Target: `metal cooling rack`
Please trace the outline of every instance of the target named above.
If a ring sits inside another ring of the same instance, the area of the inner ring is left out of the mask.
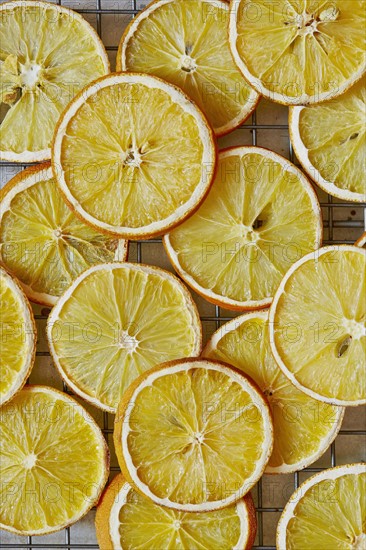
[[[353,244],[365,229],[366,223],[366,210],[360,216],[360,211],[365,205],[342,202],[324,193],[320,193],[320,203],[323,214],[324,237],[323,244]],[[103,33],[103,16],[122,15],[133,17],[138,13],[143,6],[138,0],[130,0],[130,7],[121,7],[127,5],[128,1],[94,0],[78,1],[57,0],[52,3],[70,7],[80,13],[95,25],[100,37]],[[35,549],[52,550],[60,549],[77,550],[99,550],[98,544],[79,543],[74,542],[70,527],[64,530],[64,542],[52,543],[43,542],[37,542],[37,537],[25,537],[24,542],[2,543],[0,530],[0,549],[27,550]],[[265,545],[266,534],[265,527],[266,516],[282,512],[283,506],[264,506],[263,483],[261,479],[252,492],[256,504],[258,527],[256,543],[252,550],[276,550],[274,543],[274,533],[271,545]],[[262,130],[270,130],[273,134],[274,141],[281,131],[288,133],[288,124],[265,124],[257,123],[257,115],[255,111],[248,122],[237,131],[250,131],[252,145],[261,145],[258,134]],[[200,315],[203,325],[208,324],[212,327],[210,333],[219,328],[221,324],[232,319],[228,312],[217,306],[213,306],[214,313],[210,315]],[[161,239],[154,239],[131,242],[134,252],[134,256],[131,260],[140,263],[147,246],[162,246]],[[104,411],[101,427],[108,443],[112,443],[111,438],[113,430],[110,426],[109,415]],[[341,429],[338,435],[353,437],[360,436],[366,439],[366,429]],[[332,467],[337,465],[336,441],[331,444],[329,462],[326,467]],[[0,168],[24,169],[28,165],[20,165],[16,163],[2,162]],[[293,491],[299,486],[300,471],[292,474]],[[306,468],[301,472],[315,473],[323,470],[324,468],[314,466]],[[288,138],[288,158],[297,165],[290,142]],[[44,322],[48,316],[43,309],[41,314],[35,315],[36,320]],[[106,46],[107,52],[117,52],[118,44]],[[49,351],[37,351],[36,355],[50,357]],[[120,471],[118,467],[111,465],[111,472],[115,473]],[[63,390],[67,393],[72,393],[63,383]]]

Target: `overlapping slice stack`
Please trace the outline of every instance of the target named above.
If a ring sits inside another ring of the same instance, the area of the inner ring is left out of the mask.
[[[238,147],[224,150],[220,153],[218,171],[213,185],[205,201],[195,214],[164,237],[164,243],[169,257],[174,267],[186,282],[197,292],[213,303],[235,310],[257,309],[268,306],[284,274],[294,261],[320,245],[322,230],[320,208],[314,191],[303,173],[281,156],[261,147]]]
[[[1,206],[0,219],[0,262],[19,279],[27,295],[31,300],[47,305],[54,305],[59,297],[79,274],[93,264],[114,261],[124,261],[127,256],[127,242],[98,232],[78,219],[68,207],[60,194],[49,163],[27,168],[6,184],[0,193]]]
[[[204,112],[217,135],[222,135],[231,131],[245,120],[255,108],[259,99],[259,94],[249,86],[232,59],[228,41],[227,29],[230,9],[228,3],[223,0],[158,0],[149,4],[142,12],[135,17],[123,34],[117,56],[117,70],[140,72],[152,74],[180,87]]]
[[[266,473],[287,473],[302,469],[314,462],[326,451],[340,429],[344,414],[344,408],[320,402],[301,391],[285,376],[275,361],[270,348],[268,321],[268,310],[261,312],[252,312],[235,318],[215,332],[207,344],[203,352],[203,357],[224,361],[233,365],[255,381],[268,399],[272,414],[274,426],[274,448],[266,469]]]
[[[2,160],[25,162],[37,162],[51,158],[50,147],[56,124],[61,113],[72,98],[89,82],[109,72],[109,62],[105,49],[96,32],[81,15],[61,6],[41,1],[23,0],[3,3],[0,7],[0,76],[1,88],[0,92],[1,110],[0,154]]]

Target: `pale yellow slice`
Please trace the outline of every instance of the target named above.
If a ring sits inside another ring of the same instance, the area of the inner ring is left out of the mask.
[[[291,497],[282,514],[277,528],[277,549],[282,550],[297,550],[305,548],[321,550],[363,550],[366,546],[366,465],[361,464],[349,464],[325,470],[306,480],[295,492]]]
[[[116,409],[123,394],[136,377],[161,361],[199,355],[201,350],[201,326],[199,316],[191,295],[178,279],[168,272],[156,267],[126,263],[112,263],[93,266],[78,277],[60,299],[49,316],[47,331],[50,349],[56,365],[65,381],[76,393],[96,406],[113,413]]]
[[[230,8],[225,0],[159,0],[149,4],[145,9],[134,18],[123,34],[117,56],[117,69],[152,74],[180,87],[204,112],[217,135],[222,135],[231,131],[245,120],[255,108],[259,99],[259,94],[250,87],[233,61],[229,46],[227,30]]]
[[[0,219],[0,259],[3,265],[19,279],[28,297],[33,301],[51,306],[55,304],[60,296],[77,276],[93,264],[115,261],[124,261],[127,256],[127,242],[122,239],[117,239],[98,232],[78,219],[68,207],[60,195],[50,164],[46,163],[26,170],[20,173],[5,186],[0,193],[1,204]]]
[[[136,492],[124,479],[120,474],[115,477],[102,496],[97,508],[96,519],[96,533],[100,548],[111,550],[134,550],[138,548],[142,550],[161,549],[188,550],[195,548],[202,550],[249,550],[254,542],[256,527],[255,507],[249,493],[242,499],[226,508],[215,511],[198,513],[181,512],[161,506]]]
[[[303,469],[317,460],[328,448],[340,429],[345,409],[319,402],[296,388],[282,372],[275,361],[270,348],[268,325],[268,310],[264,311],[249,313],[235,318],[218,329],[207,343],[202,355],[210,359],[220,360],[231,364],[253,379],[268,399],[274,424],[274,448],[265,473],[288,473]]]
[[[229,309],[238,310],[256,309],[268,306],[285,272],[297,259],[320,246],[322,228],[320,208],[315,192],[302,172],[280,155],[259,147],[233,147],[220,152],[218,170],[214,183],[205,201],[194,215],[164,237],[164,243],[171,262],[183,279],[197,292],[211,302]]]
[[[0,452],[0,475],[2,482],[0,492],[0,528],[22,535],[36,535],[47,534],[61,529],[79,520],[97,501],[108,478],[109,466],[109,452],[101,431],[89,413],[76,401],[67,395],[52,388],[44,386],[26,386],[16,395],[12,401],[1,408],[0,423],[0,433],[2,444]]]
[[[200,204],[209,188],[215,171],[216,157],[216,147],[213,133],[200,110],[177,88],[155,77],[147,75],[121,73],[108,76],[89,86],[68,107],[60,119],[53,146],[53,168],[60,188],[70,206],[86,222],[101,231],[128,238],[152,237],[183,221]]]
[[[4,269],[0,267],[0,318],[1,340],[0,367],[0,406],[11,399],[24,385],[33,365],[36,347],[36,329],[32,310],[28,301],[17,281],[8,274]]]
[[[328,193],[341,199],[358,202],[366,201],[366,182],[365,178],[366,166],[366,92],[365,77],[342,96],[324,104],[305,107],[294,107],[290,109],[289,125],[292,144],[298,159],[311,178]]]
[[[19,0],[0,4],[0,106],[0,159],[5,160],[23,162],[36,162],[51,158],[50,147],[57,120],[69,101],[89,82],[109,72],[109,61],[103,45],[96,32],[82,16],[64,7],[43,1]]]
[[[284,373],[298,388],[316,399],[337,405],[354,406],[366,403],[366,250],[355,246],[336,245],[322,248],[318,252],[309,254],[294,264],[285,275],[276,293],[270,312],[270,336],[272,351],[278,364]]]
[[[304,105],[332,99],[344,93],[366,72],[366,54],[364,42],[364,32],[366,21],[366,13],[364,0],[318,0],[279,0],[275,2],[264,0],[234,0],[232,4],[230,20],[230,44],[235,61],[247,80],[259,93],[277,102],[290,105]]]
[[[240,372],[223,363],[200,359],[182,359],[160,365],[140,376],[128,389],[122,400],[117,413],[114,434],[114,441],[119,464],[126,479],[138,490],[158,504],[181,511],[204,512],[220,509],[232,504],[244,496],[262,475],[271,453],[273,444],[273,428],[268,403],[256,386]]]

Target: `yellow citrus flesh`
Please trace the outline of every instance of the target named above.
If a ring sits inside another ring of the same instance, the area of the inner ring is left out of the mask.
[[[57,366],[67,383],[80,395],[99,407],[114,412],[125,390],[137,376],[160,362],[185,356],[197,356],[201,351],[201,330],[199,317],[192,299],[185,287],[172,275],[161,269],[133,264],[116,263],[96,266],[83,273],[60,299],[49,317],[48,336],[51,350]]]
[[[1,408],[0,428],[2,443],[0,469],[2,483],[0,505],[0,527],[20,534],[45,534],[59,529],[76,521],[86,513],[98,499],[108,476],[108,450],[101,431],[92,418],[76,401],[56,390],[43,386],[29,386],[20,391],[11,402]]]
[[[231,309],[251,309],[269,305],[282,276],[296,259],[319,246],[321,235],[321,225],[319,205],[312,187],[302,173],[282,157],[265,149],[254,147],[237,147],[220,153],[217,176],[207,198],[196,213],[165,237],[165,244],[172,263],[187,283],[209,300]]]
[[[150,76],[123,73],[109,76],[90,87],[65,111],[55,138],[53,160],[56,177],[69,203],[87,222],[108,232],[124,236],[136,236],[157,234],[184,218],[203,198],[210,184],[215,166],[215,149],[212,133],[198,108],[177,89],[162,81]]]
[[[157,503],[179,510],[192,511],[206,511],[218,509],[234,502],[246,494],[262,474],[272,449],[272,424],[267,403],[254,385],[242,375],[223,364],[205,360],[186,360],[182,359],[153,369],[136,381],[125,396],[118,412],[114,437],[117,454],[122,470],[133,485]]]
[[[50,147],[53,134],[57,121],[62,111],[79,90],[91,81],[109,72],[108,58],[102,44],[94,30],[81,16],[65,8],[41,1],[22,1],[3,3],[0,9],[1,24],[0,37],[1,120],[0,151],[1,158],[15,161],[32,162],[50,158]]]
[[[299,161],[316,183],[329,193],[343,199],[360,202],[366,199],[366,186],[364,176],[366,152],[366,132],[364,123],[366,115],[366,94],[365,79],[363,78],[342,96],[324,104],[306,107],[293,107],[290,112],[290,132],[292,143]]]
[[[124,480],[122,476],[118,475],[104,493],[97,509],[96,520],[96,528],[98,541],[101,548],[132,550],[139,548],[143,550],[150,550],[154,548],[183,550],[193,548],[216,550],[239,548],[250,548],[255,535],[256,526],[254,506],[250,495],[232,505],[220,510],[200,513],[181,512],[161,506],[141,495],[137,492]]]
[[[327,100],[343,93],[362,76],[366,68],[366,59],[364,45],[365,6],[363,0],[335,0],[331,2],[323,1],[300,0],[295,2],[284,0],[269,4],[266,0],[240,0],[233,3],[230,25],[230,43],[235,60],[249,82],[263,95],[281,103],[299,105]]]
[[[224,325],[213,335],[203,352],[204,357],[223,361],[233,365],[249,376],[256,382],[268,399],[272,414],[274,426],[274,448],[266,470],[267,473],[287,473],[304,468],[319,458],[327,449],[339,430],[344,412],[343,408],[321,403],[297,389],[282,372],[276,363],[270,349],[268,329],[268,311],[243,315]]]
[[[206,115],[217,135],[224,134],[240,124],[255,108],[259,96],[247,83],[234,63],[230,51],[227,34],[227,28],[229,17],[229,5],[224,1],[210,0],[206,1],[196,0],[160,0],[151,4],[135,18],[122,37],[117,58],[117,70],[125,70],[152,74],[180,87],[193,99]]]
[[[16,177],[6,185],[1,194],[0,235],[1,261],[20,281],[30,299],[49,305],[55,304],[58,298],[79,274],[93,264],[126,259],[127,246],[125,241],[109,237],[96,231],[76,218],[61,197],[49,163],[26,171]]]
[[[303,391],[323,401],[341,405],[358,405],[366,400],[365,356],[366,350],[365,310],[366,306],[365,294],[366,275],[365,250],[354,246],[343,246],[324,247],[316,254],[310,254],[292,266],[281,283],[273,302],[270,315],[271,346],[277,362],[286,375]]]
[[[323,471],[309,479],[299,487],[282,514],[277,533],[277,548],[284,550],[297,550],[301,548],[314,548],[321,550],[362,550],[366,543],[366,528],[365,524],[366,510],[366,469],[364,464],[351,464]]]
[[[1,405],[10,399],[22,387],[25,382],[33,363],[36,343],[35,328],[33,316],[29,303],[18,285],[4,269],[0,268],[0,304],[1,308],[0,323],[2,337],[1,342],[0,369],[0,403]]]

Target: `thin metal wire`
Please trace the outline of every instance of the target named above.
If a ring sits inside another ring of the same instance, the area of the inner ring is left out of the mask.
[[[349,215],[335,220],[335,213],[339,208],[339,212],[352,208],[357,211],[363,205],[343,202],[334,202],[333,198],[329,196],[320,202],[321,207],[327,211],[328,219],[324,221],[324,226],[328,231],[328,239],[324,240],[323,244],[338,244],[342,243],[353,244],[352,240],[338,239],[334,237],[334,229],[345,229],[360,228],[360,234],[365,224],[360,220],[349,219]],[[55,549],[82,550],[95,550],[99,548],[97,544],[83,543],[73,543],[70,528],[66,528],[64,538],[64,543],[49,543],[33,542],[34,537],[28,537],[25,543],[0,543],[0,549],[38,549],[51,550]],[[96,0],[96,8],[76,9],[80,14],[96,16],[96,25],[98,34],[102,37],[103,29],[103,15],[128,15],[133,16],[138,13],[137,0],[131,0],[132,8],[107,9],[103,7],[103,0]],[[264,545],[264,514],[279,513],[284,508],[275,506],[269,507],[263,505],[263,485],[261,479],[257,485],[258,545],[253,548],[257,550],[275,550],[274,546]],[[254,111],[250,123],[242,125],[239,129],[249,131],[252,135],[252,144],[257,146],[261,130],[282,131],[288,131],[288,124],[265,124],[257,123],[257,117]],[[200,316],[203,323],[214,323],[216,330],[223,323],[231,320],[233,318],[222,314],[220,306],[215,306],[215,314]],[[136,259],[138,263],[142,262],[143,247],[162,242],[160,238],[133,242],[136,246]],[[339,436],[366,436],[366,430],[352,429],[340,429]],[[103,423],[102,430],[108,442],[114,430],[108,426],[108,414],[103,412]],[[330,466],[336,466],[336,440],[330,447]],[[7,168],[24,168],[29,165],[19,165],[9,162],[2,162],[0,167]],[[302,470],[309,473],[321,472],[324,468],[312,466]],[[299,472],[295,472],[293,479],[294,489],[299,486]],[[292,162],[296,161],[290,140],[289,140],[289,157]],[[48,319],[44,313],[35,315],[36,320],[40,321]],[[37,356],[41,357],[50,356],[48,351],[37,351]],[[107,46],[107,51],[117,51],[118,45]],[[72,393],[63,382],[63,391],[72,395]],[[119,472],[119,467],[111,466],[111,472]],[[56,0],[57,5],[62,5],[62,0]]]

